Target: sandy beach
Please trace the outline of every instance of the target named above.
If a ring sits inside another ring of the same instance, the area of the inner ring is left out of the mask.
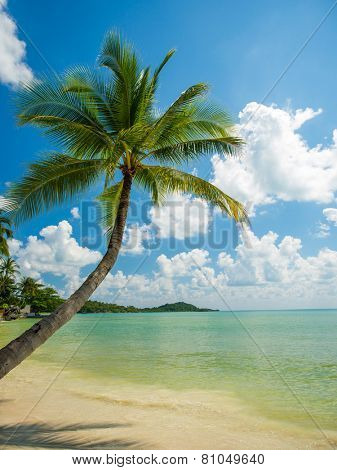
[[[109,379],[103,384],[87,378],[77,371],[67,369],[61,373],[58,367],[41,364],[30,359],[8,375],[0,384],[0,420],[0,443],[3,449],[65,449],[69,448],[86,449],[291,449],[325,449],[331,447],[322,432],[273,422],[255,414],[235,398],[219,392],[177,391],[135,385]],[[337,442],[337,433],[326,433],[331,441]]]

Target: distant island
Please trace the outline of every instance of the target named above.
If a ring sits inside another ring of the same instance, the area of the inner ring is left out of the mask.
[[[218,311],[206,308],[199,308],[193,305],[184,302],[180,302],[168,304],[168,303],[157,307],[139,308],[132,306],[121,306],[119,305],[96,301],[87,301],[78,313],[82,314],[91,313],[126,313],[149,312],[201,312]]]

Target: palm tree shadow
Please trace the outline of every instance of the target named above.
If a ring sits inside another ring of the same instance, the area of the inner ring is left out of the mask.
[[[0,447],[4,449],[9,447],[16,446],[22,448],[57,449],[77,449],[81,450],[114,449],[138,449],[142,448],[139,442],[125,439],[109,439],[105,440],[97,438],[90,438],[83,436],[74,436],[73,432],[100,429],[105,430],[125,427],[130,425],[117,423],[107,424],[102,423],[84,424],[79,423],[70,425],[49,425],[45,423],[24,423],[20,425],[14,424],[0,426]]]

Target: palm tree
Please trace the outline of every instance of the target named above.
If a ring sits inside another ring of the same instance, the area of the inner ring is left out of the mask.
[[[4,277],[5,278],[13,279],[14,280],[15,278],[19,273],[18,265],[17,264],[13,258],[9,257],[7,258],[2,258],[0,261],[0,275]]]
[[[3,215],[3,211],[0,210],[0,255],[6,256],[7,257],[9,256],[8,239],[12,238],[13,234],[13,233],[10,227],[11,226],[10,219],[6,217]]]
[[[18,267],[14,259],[10,257],[6,258],[2,258],[0,261],[0,303],[1,307],[17,304],[17,295],[16,277],[19,273]]]
[[[121,246],[129,205],[131,188],[133,184],[150,192],[153,202],[159,204],[167,194],[174,192],[191,193],[220,208],[224,213],[240,222],[246,221],[246,212],[241,204],[208,182],[194,175],[178,170],[176,166],[192,161],[202,155],[217,153],[235,155],[243,143],[234,133],[233,125],[226,112],[206,100],[207,84],[199,83],[187,89],[162,113],[155,109],[155,100],[159,76],[164,66],[174,54],[174,50],[169,51],[159,66],[152,74],[149,67],[142,68],[132,46],[123,41],[118,33],[111,32],[106,35],[97,63],[104,69],[96,70],[79,67],[68,70],[61,79],[44,79],[28,84],[18,92],[18,117],[20,124],[32,124],[42,128],[65,149],[62,153],[55,152],[31,165],[28,173],[21,182],[12,185],[8,196],[18,205],[15,217],[17,223],[30,218],[78,195],[101,180],[103,192],[98,196],[104,208],[104,220],[109,235],[106,252],[98,265],[76,292],[49,316],[37,323],[19,337],[0,350],[0,379],[30,354],[77,313],[105,278],[115,263]]]
[[[40,283],[34,279],[30,277],[26,277],[22,278],[18,285],[18,289],[21,297],[25,305],[28,304],[30,305],[38,295],[41,290],[44,286]]]
[[[0,308],[8,308],[9,306],[16,305],[17,301],[16,290],[16,286],[14,277],[6,276],[2,274],[0,274]]]

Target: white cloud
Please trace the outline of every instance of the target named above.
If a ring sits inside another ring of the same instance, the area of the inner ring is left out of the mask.
[[[167,302],[185,301],[201,306],[224,309],[227,302],[233,309],[250,308],[335,307],[335,287],[337,280],[337,252],[326,248],[319,251],[317,255],[304,257],[301,252],[302,244],[300,239],[289,236],[279,239],[278,235],[271,231],[259,237],[249,230],[240,236],[240,241],[233,255],[221,252],[217,259],[217,263],[213,263],[209,252],[204,249],[195,249],[170,256],[162,254],[157,257],[157,267],[151,274],[126,274],[119,270],[115,273],[109,273],[106,279],[94,294],[93,298],[117,303],[142,306],[156,305]],[[20,265],[22,274],[44,280],[44,275],[51,274],[58,277],[63,285],[62,295],[68,296],[83,280],[82,268],[97,264],[102,256],[100,252],[81,247],[72,235],[72,226],[65,220],[56,225],[43,228],[37,236],[29,236],[26,243],[15,239],[9,241],[11,252]],[[225,305],[221,298],[225,298]],[[136,231],[142,230],[139,226]]]
[[[307,107],[306,109],[297,109],[294,114],[290,109],[288,112],[292,119],[293,123],[293,129],[296,130],[300,129],[304,123],[308,121],[321,114],[323,110],[321,108],[316,111],[315,111],[311,108]]]
[[[125,275],[122,271],[118,270],[115,274],[109,273],[106,278],[101,285],[97,290],[94,295],[95,298],[99,298],[103,300],[117,301],[117,296],[122,298],[130,292],[137,292],[137,296],[147,292],[150,290],[150,280],[146,276],[138,274],[130,275]]]
[[[337,189],[337,130],[334,131],[332,145],[324,147],[320,145],[311,148],[298,132],[297,132],[305,122],[321,113],[321,110],[315,111],[310,108],[303,110],[292,111],[251,102],[247,104],[240,114],[240,133],[246,142],[245,153],[243,159],[224,159],[214,155],[212,160],[213,174],[212,182],[232,196],[253,206],[274,203],[278,200],[289,201],[309,201],[327,203],[334,200],[334,193]]]
[[[249,243],[245,243],[241,242],[236,249],[237,255],[236,259],[225,253],[220,254],[218,260],[219,266],[224,269],[224,273],[226,277],[228,285],[262,285],[275,282],[289,282],[296,264],[300,257],[299,252],[301,248],[301,240],[287,236],[277,245],[278,234],[270,232],[260,238],[257,237],[249,230],[246,235]]]
[[[330,234],[330,226],[324,223],[320,222],[318,224],[317,231],[313,234],[315,238],[327,238]]]
[[[329,222],[330,222],[337,226],[337,208],[327,208],[323,210],[323,214]]]
[[[152,236],[150,230],[150,226],[146,225],[133,224],[126,227],[123,240],[123,244],[121,250],[121,254],[130,254],[137,255],[142,254],[145,250],[143,243],[145,240],[149,240]]]
[[[165,254],[161,254],[157,259],[160,271],[164,276],[168,277],[172,277],[174,276],[179,277],[188,275],[190,272],[203,266],[209,262],[209,255],[208,251],[200,249],[194,249],[189,252],[183,252],[176,255],[169,259]]]
[[[7,5],[6,0],[1,0],[0,3],[0,81],[6,84],[16,86],[22,83],[31,81],[33,78],[33,74],[31,69],[25,62],[26,50],[26,46],[25,42],[19,39],[17,27],[13,19],[9,15],[5,9]]]
[[[194,237],[207,232],[211,217],[208,205],[202,200],[198,198],[193,198],[189,195],[173,194],[162,207],[154,206],[149,210],[149,216],[151,220],[151,224],[156,230],[159,237],[164,238],[173,237],[180,240]]]
[[[326,248],[319,251],[317,255],[305,257],[301,254],[302,240],[287,235],[280,241],[277,234],[270,231],[259,238],[249,230],[244,238],[241,234],[241,239],[234,256],[224,252],[219,255],[217,265],[213,265],[208,251],[197,249],[177,254],[171,257],[161,254],[157,259],[158,270],[150,275],[136,275],[134,280],[120,271],[114,275],[109,275],[94,297],[103,300],[115,299],[117,294],[119,303],[143,306],[157,305],[161,303],[183,300],[200,306],[227,309],[226,303],[233,309],[248,308],[319,308],[335,306],[335,287],[337,280],[337,252]]]
[[[78,207],[73,207],[75,208],[72,208],[70,212],[73,218],[75,219],[79,219],[81,218],[80,214],[79,209]]]
[[[29,236],[26,243],[20,241],[15,239],[9,241],[9,245],[11,253],[16,259],[20,267],[22,274],[36,278],[40,278],[44,275],[49,273],[59,277],[65,281],[67,294],[71,293],[78,285],[80,281],[80,273],[81,269],[87,266],[98,262],[101,258],[101,253],[84,247],[81,247],[72,235],[72,227],[67,221],[63,220],[56,226],[48,226],[42,229],[39,234],[40,238],[36,236]]]
[[[156,240],[165,239],[171,237],[179,240],[190,239],[207,233],[211,219],[211,212],[209,206],[202,200],[198,198],[194,198],[189,195],[175,194],[169,196],[166,201],[162,206],[152,206],[148,212],[148,216],[150,220],[149,224],[142,224],[136,223],[128,226],[125,231],[121,253],[138,255],[143,253],[146,249],[144,245],[151,246]]]

